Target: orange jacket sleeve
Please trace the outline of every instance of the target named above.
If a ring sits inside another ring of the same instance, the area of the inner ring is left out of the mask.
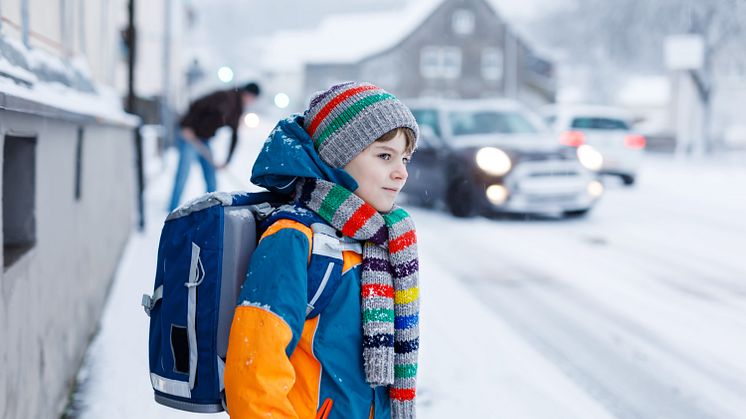
[[[302,334],[305,318],[308,256],[311,240],[311,230],[304,225],[287,220],[281,220],[282,225],[271,227],[264,235],[252,257],[246,281],[243,285],[231,327],[224,379],[228,410],[231,417],[243,419],[263,417],[294,418],[299,416],[287,396],[296,382],[296,374],[290,358]]]

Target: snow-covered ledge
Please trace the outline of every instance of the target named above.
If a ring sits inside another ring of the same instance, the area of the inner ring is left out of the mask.
[[[30,50],[17,41],[0,37],[0,109],[32,113],[65,118],[93,118],[103,123],[135,127],[140,120],[135,116],[124,112],[121,105],[121,99],[111,87],[96,84],[92,80],[85,60],[80,57],[66,61],[40,50]]]

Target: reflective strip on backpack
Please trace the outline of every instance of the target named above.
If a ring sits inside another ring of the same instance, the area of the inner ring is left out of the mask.
[[[191,393],[189,383],[181,381],[164,378],[154,373],[151,373],[151,382],[154,389],[162,393],[185,398],[191,398]]]
[[[341,246],[341,250],[344,251],[352,251],[359,254],[362,254],[362,244],[356,241],[342,241]]]
[[[340,243],[340,239],[336,236],[336,230],[329,226],[318,223],[314,223],[311,227],[314,234],[313,239],[312,254],[330,257],[331,258],[342,260],[342,251]]]
[[[192,251],[190,267],[190,274],[188,282],[184,285],[189,288],[188,295],[187,320],[187,330],[189,345],[189,389],[193,389],[195,384],[197,363],[198,363],[198,352],[196,332],[196,287],[200,285],[205,276],[203,265],[199,257],[201,248],[192,242]]]
[[[219,355],[217,358],[217,365],[219,380],[219,387],[221,392],[225,389],[224,382],[224,378],[225,362]]]

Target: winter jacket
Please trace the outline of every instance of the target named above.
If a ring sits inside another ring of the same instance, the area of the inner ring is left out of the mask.
[[[348,237],[343,253],[343,272],[340,284],[326,308],[317,316],[306,320],[307,291],[307,275],[314,232],[302,223],[288,219],[281,219],[274,222],[264,233],[252,257],[247,277],[241,291],[231,330],[225,373],[225,384],[228,408],[232,418],[276,417],[281,418],[334,418],[357,419],[390,417],[390,403],[387,387],[371,388],[365,379],[362,352],[361,285],[361,245]],[[273,191],[289,192],[296,178],[311,176],[333,181],[353,190],[358,186],[344,170],[331,168],[320,160],[297,117],[280,122],[268,139],[254,166],[252,181]]]
[[[230,161],[237,143],[238,128],[238,124],[243,112],[243,105],[240,91],[234,90],[225,90],[223,91],[217,91],[196,100],[191,104],[187,112],[182,118],[180,122],[180,127],[185,128],[191,128],[197,137],[204,141],[207,141],[214,136],[217,130],[223,126],[229,126],[232,130],[231,144],[226,162]]]

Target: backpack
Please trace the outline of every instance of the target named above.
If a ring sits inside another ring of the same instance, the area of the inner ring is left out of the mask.
[[[313,212],[287,205],[287,197],[269,192],[249,193],[219,193],[207,194],[188,203],[169,214],[165,221],[160,238],[153,295],[143,295],[142,304],[150,318],[149,339],[149,369],[156,402],[176,409],[201,413],[213,413],[225,410],[223,376],[230,329],[241,285],[246,277],[250,259],[262,231],[277,219],[288,218],[310,227],[313,232],[312,254],[308,268],[308,300],[306,319],[313,318],[325,308],[339,284],[342,274],[342,248],[355,248],[356,243],[344,243],[350,239],[337,237],[336,231]]]

